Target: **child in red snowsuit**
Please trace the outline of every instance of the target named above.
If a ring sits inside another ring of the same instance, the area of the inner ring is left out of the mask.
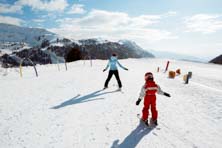
[[[145,75],[145,81],[146,81],[144,85],[141,90],[140,95],[137,101],[136,100],[136,105],[140,105],[139,104],[143,97],[144,99],[144,106],[142,112],[142,120],[148,125],[149,108],[151,107],[152,118],[151,122],[157,125],[157,121],[158,113],[156,107],[156,93],[164,95],[168,97],[170,97],[170,94],[167,93],[162,91],[160,87],[156,84],[153,78],[153,74],[151,72],[147,72]]]

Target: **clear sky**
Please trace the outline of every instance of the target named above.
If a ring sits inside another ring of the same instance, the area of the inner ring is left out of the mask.
[[[152,49],[162,51],[166,51],[208,58],[216,57],[222,53],[222,0],[0,0],[0,23],[8,23],[21,26],[45,28],[61,35],[75,39],[79,39],[97,37],[113,40],[126,39],[132,40],[145,49]]]

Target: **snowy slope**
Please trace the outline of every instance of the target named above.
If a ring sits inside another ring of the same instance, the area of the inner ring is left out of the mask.
[[[124,148],[143,148],[147,147],[152,148],[169,148],[173,147],[188,148],[221,148],[222,144],[221,140],[222,134],[222,68],[218,65],[176,61],[171,61],[169,69],[175,70],[180,67],[183,74],[189,71],[194,73],[189,85],[185,85],[182,80],[182,76],[179,76],[174,79],[168,79],[166,73],[157,73],[156,69],[159,65],[163,70],[166,60],[162,59],[129,59],[125,60],[119,60],[121,64],[129,68],[129,71],[119,70],[121,80],[123,84],[123,88],[122,92],[116,92],[117,84],[113,77],[107,90],[100,91],[107,76],[107,72],[102,72],[108,61],[94,60],[92,68],[89,61],[79,61],[68,64],[68,71],[65,71],[65,65],[60,64],[60,71],[58,71],[57,65],[37,65],[39,77],[35,77],[35,73],[32,67],[27,67],[23,68],[23,79],[19,75],[19,69],[14,68],[5,70],[0,67],[0,147],[5,148],[21,148],[25,147],[44,148],[90,148],[113,148],[117,147]],[[157,108],[159,112],[159,124],[158,128],[152,130],[146,129],[140,124],[136,115],[141,112],[143,104],[136,106],[135,101],[137,100],[139,91],[144,82],[143,77],[146,71],[153,71],[156,82],[160,85],[163,90],[170,93],[172,97],[168,98],[158,95],[157,98]]]

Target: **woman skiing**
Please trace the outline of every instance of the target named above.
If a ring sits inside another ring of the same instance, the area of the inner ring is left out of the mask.
[[[152,117],[151,120],[151,124],[158,125],[157,121],[158,113],[156,107],[156,93],[170,97],[170,94],[167,93],[162,91],[160,87],[156,84],[154,80],[153,75],[151,72],[147,72],[145,75],[145,83],[142,87],[138,100],[136,101],[136,105],[140,105],[139,104],[143,97],[144,99],[144,106],[142,112],[142,116],[141,120],[144,121],[147,126],[149,126],[148,119],[149,111],[150,106],[151,108]]]
[[[122,85],[121,81],[119,77],[118,69],[117,68],[117,63],[122,69],[127,70],[128,70],[128,69],[121,65],[118,61],[117,57],[115,53],[113,53],[109,60],[109,61],[106,67],[103,71],[103,72],[107,70],[109,66],[110,68],[107,79],[106,80],[104,85],[104,89],[108,88],[108,84],[113,74],[114,74],[118,83],[119,89],[117,90],[121,90]]]

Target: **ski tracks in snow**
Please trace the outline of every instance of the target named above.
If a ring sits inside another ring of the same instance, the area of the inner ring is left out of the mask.
[[[164,91],[171,93],[172,98],[166,98],[165,96],[157,95],[157,107],[159,115],[158,121],[160,130],[157,129],[147,130],[140,126],[136,114],[142,112],[143,102],[138,106],[135,105],[140,89],[144,82],[144,73],[148,70],[154,70],[161,61],[150,59],[138,60],[131,59],[127,60],[123,60],[123,64],[129,67],[130,71],[119,71],[124,90],[120,92],[115,92],[116,82],[113,77],[110,84],[111,87],[106,90],[98,92],[106,78],[107,75],[99,71],[107,64],[106,61],[95,61],[94,67],[83,67],[81,62],[70,63],[68,72],[59,72],[51,70],[44,66],[39,66],[40,74],[38,78],[34,77],[32,69],[28,67],[23,79],[19,78],[18,72],[8,71],[8,74],[0,79],[1,94],[0,107],[0,133],[1,131],[0,147],[8,148],[15,147],[76,147],[80,148],[89,147],[101,147],[108,148],[116,146],[120,148],[129,148],[133,147],[142,148],[146,147],[153,148],[188,148],[204,147],[211,148],[221,148],[222,129],[221,125],[222,115],[222,103],[220,87],[215,89],[210,87],[217,79],[216,79],[208,86],[202,84],[206,84],[212,77],[204,81],[202,79],[191,79],[190,84],[186,85],[183,83],[181,77],[174,79],[168,79],[166,74],[159,73],[155,73],[155,79]],[[218,81],[217,86],[221,86]]]
[[[161,79],[166,79],[161,74],[159,78],[163,86],[165,86],[167,82],[170,87],[168,87],[169,91],[173,93],[172,97],[166,101],[162,96],[158,99],[159,107],[159,113],[163,116],[160,116],[160,120],[163,121],[164,128],[160,131],[166,130],[166,133],[175,141],[174,143],[181,141],[182,146],[187,147],[220,147],[220,140],[222,128],[220,125],[222,113],[222,108],[221,91],[205,86],[192,83],[186,85],[177,80],[169,79],[168,78],[168,82]],[[165,135],[162,133],[161,137]],[[171,91],[171,86],[173,88]]]
[[[222,90],[220,89],[214,88],[200,83],[196,82],[195,82],[191,80],[191,84],[192,84],[205,88],[205,89],[215,91],[221,93],[222,96]]]

